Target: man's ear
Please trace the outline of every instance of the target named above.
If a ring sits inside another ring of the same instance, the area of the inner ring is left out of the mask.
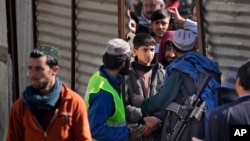
[[[52,70],[53,75],[56,75],[57,74],[59,70],[59,66],[54,66],[53,65]]]
[[[238,76],[236,79],[235,88],[237,95],[240,96],[243,94],[244,94],[244,89],[241,84],[240,79]]]
[[[126,61],[122,61],[121,69],[122,68],[124,68],[126,64]]]
[[[136,50],[137,49],[133,48],[133,54],[137,55],[136,54]]]
[[[161,8],[165,8],[165,4],[161,4],[160,6]]]
[[[240,78],[238,76],[236,79],[236,87],[240,87],[241,85]]]

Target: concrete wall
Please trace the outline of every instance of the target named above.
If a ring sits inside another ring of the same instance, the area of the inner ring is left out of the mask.
[[[9,75],[7,69],[8,71],[7,58],[7,30],[6,17],[5,0],[0,0],[0,42],[0,83],[1,81],[0,89],[0,120],[0,140],[3,141],[5,140],[5,136],[7,131],[7,123],[9,111],[10,104],[9,102],[9,98],[7,97],[11,96],[11,93],[9,93],[9,88],[8,90],[9,85],[8,78]]]

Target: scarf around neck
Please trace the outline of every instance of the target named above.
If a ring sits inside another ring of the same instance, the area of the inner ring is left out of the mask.
[[[60,78],[56,78],[56,80],[55,84],[52,89],[49,93],[45,95],[41,95],[39,91],[35,89],[31,86],[28,86],[23,93],[22,101],[27,105],[33,110],[35,110],[46,109],[55,107],[56,104],[60,96],[61,88],[62,88],[62,84],[61,80],[58,79]]]
[[[140,64],[139,65],[138,58],[136,55],[134,62],[132,62],[133,67],[138,70],[145,72],[147,72],[153,68],[156,64],[157,62],[156,63],[156,58],[155,56],[150,65],[151,66],[147,66]]]

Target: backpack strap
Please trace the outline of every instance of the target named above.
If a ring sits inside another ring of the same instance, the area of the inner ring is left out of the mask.
[[[192,78],[186,73],[182,72],[180,72],[181,77],[182,79],[182,83],[180,87],[180,92],[185,98],[189,98],[187,97],[191,96],[196,93],[196,88],[195,83],[192,82],[194,82]]]
[[[196,88],[196,92],[197,96],[200,96],[201,93],[208,81],[210,77],[210,74],[201,72],[199,74],[198,84]]]

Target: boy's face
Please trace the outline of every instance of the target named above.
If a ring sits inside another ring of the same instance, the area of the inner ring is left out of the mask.
[[[151,63],[154,57],[155,53],[155,46],[141,46],[137,49],[134,48],[133,51],[134,49],[134,54],[136,55],[138,59],[138,63],[142,65],[149,66]]]
[[[170,19],[168,18],[162,18],[164,19],[160,19],[152,22],[151,25],[153,31],[156,37],[161,38],[163,37],[163,35],[167,30],[169,26],[169,23]]]

